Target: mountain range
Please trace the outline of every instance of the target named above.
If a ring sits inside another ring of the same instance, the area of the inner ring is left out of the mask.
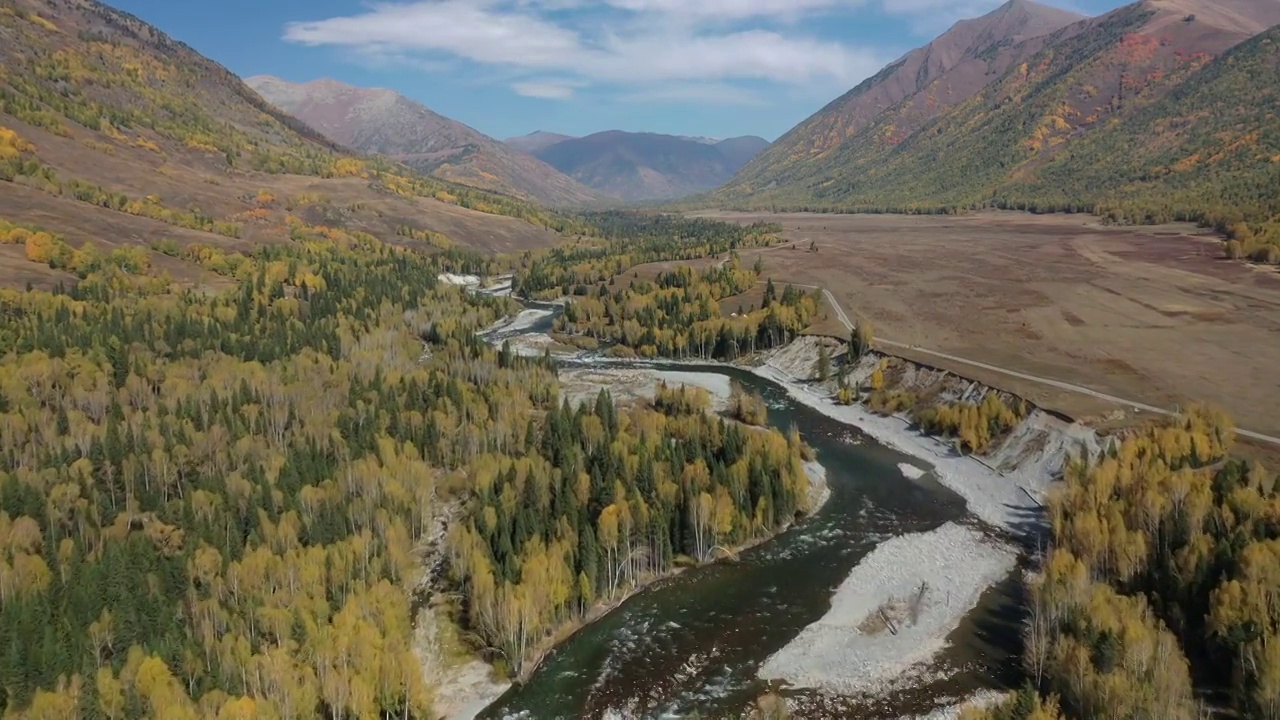
[[[1255,218],[1280,212],[1277,165],[1280,152],[1274,113],[1280,74],[1275,72],[1275,24],[1280,22],[1279,0],[1145,0],[1097,17],[1085,18],[1024,0],[1014,0],[983,17],[959,23],[931,43],[904,56],[792,129],[704,201],[711,206],[843,210],[940,211],[993,205],[1043,210],[1094,210],[1136,220],[1184,218],[1219,222],[1236,195],[1253,200]],[[1226,104],[1207,107],[1208,97]]]
[[[505,141],[509,146],[530,153],[585,185],[605,195],[625,201],[641,201],[674,199],[715,188],[727,181],[735,172],[769,145],[767,140],[753,136],[719,139],[621,131],[616,130],[575,137],[540,131]]]
[[[297,84],[262,75],[248,82],[134,17],[89,0],[14,0],[0,12],[0,182],[0,216],[38,221],[70,238],[100,241],[105,227],[114,242],[244,245],[280,239],[268,220],[293,215],[328,226],[497,249],[554,243],[555,235],[527,224],[563,225],[563,218],[538,207],[603,205],[700,195],[683,205],[783,209],[945,212],[990,206],[1045,211],[1090,211],[1137,222],[1182,218],[1233,228],[1248,220],[1257,236],[1279,235],[1280,171],[1280,0],[1146,0],[1091,18],[1022,0],[1014,0],[982,17],[960,22],[932,42],[899,58],[770,144],[758,137],[720,139],[612,131],[578,137],[542,131],[500,142],[389,90],[359,88],[328,80]],[[285,212],[285,197],[324,199]],[[258,191],[278,204],[250,199]]]
[[[601,199],[598,194],[530,155],[516,150],[462,123],[443,116],[392,90],[377,88],[360,88],[329,79],[295,83],[264,75],[247,78],[245,82],[270,103],[311,126],[339,144],[361,152],[388,156],[420,171],[444,179],[554,205],[584,205]]]
[[[678,198],[718,187],[769,143],[759,137],[720,139],[609,131],[581,138],[541,131],[500,142],[462,123],[439,114],[391,89],[357,87],[327,78],[294,84],[271,75],[252,76],[244,81],[270,103],[319,131],[334,142],[360,152],[386,156],[435,177],[555,206],[578,206]]]

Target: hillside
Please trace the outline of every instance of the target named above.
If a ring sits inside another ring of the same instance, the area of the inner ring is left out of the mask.
[[[537,151],[536,155],[547,163],[595,190],[626,201],[674,199],[717,187],[730,178],[745,162],[768,145],[767,141],[753,136],[716,141],[659,134],[607,131],[583,137],[562,140]]]
[[[244,81],[268,101],[342,145],[361,152],[388,156],[424,173],[455,182],[554,205],[581,205],[598,199],[592,191],[535,158],[511,148],[462,123],[443,116],[389,89],[356,87],[326,78],[305,83],[291,83],[272,76],[255,76]]]
[[[225,69],[132,16],[88,0],[21,0],[0,7],[0,219],[32,224],[60,235],[73,248],[87,243],[101,252],[132,244],[148,247],[151,264],[181,280],[212,282],[217,278],[173,257],[177,250],[196,244],[229,249],[284,242],[307,226],[364,232],[432,247],[458,245],[490,250],[512,250],[550,245],[561,237],[545,228],[567,222],[525,202],[422,177],[395,163],[350,156],[308,126],[270,106]],[[0,283],[43,286],[75,281],[78,274],[64,263],[28,263],[20,245],[0,244]]]
[[[1108,208],[1117,218],[1141,221],[1183,217],[1229,226],[1243,219],[1275,218],[1280,209],[1280,73],[1280,25],[1229,50],[1159,100],[1137,110],[1123,120],[1084,135],[1054,156],[998,189],[998,202],[1013,207],[1059,210],[1097,205]],[[1246,253],[1271,262],[1279,261],[1275,247],[1280,244],[1280,226],[1273,225],[1256,239],[1248,229],[1233,228]]]
[[[1192,0],[1142,2],[1068,26],[1046,37],[1027,40],[1001,53],[1026,57],[965,101],[904,134],[897,122],[910,98],[873,118],[867,125],[830,150],[781,168],[752,163],[716,197],[721,203],[835,209],[930,210],[996,205],[1039,209],[1110,210],[1133,219],[1205,218],[1224,203],[1202,194],[1236,188],[1251,219],[1260,221],[1280,210],[1280,195],[1238,191],[1261,177],[1274,181],[1276,151],[1268,152],[1267,102],[1278,80],[1266,70],[1271,37],[1259,37],[1249,55],[1253,74],[1231,56],[1215,62],[1215,57],[1280,21],[1280,1],[1260,0],[1214,3]],[[1229,113],[1204,111],[1205,102],[1226,102]],[[1255,153],[1239,151],[1257,142]]]
[[[1013,0],[981,18],[960,21],[932,42],[903,56],[831,103],[777,140],[774,145],[743,169],[723,191],[723,198],[749,197],[755,190],[801,178],[809,174],[808,164],[821,161],[844,142],[851,139],[889,112],[894,122],[885,124],[887,133],[901,137],[956,104],[966,100],[1044,44],[1044,40],[1029,42],[1082,20],[1082,16],[1024,0]]]

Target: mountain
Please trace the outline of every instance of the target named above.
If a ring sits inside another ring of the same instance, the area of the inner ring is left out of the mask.
[[[537,151],[536,155],[547,163],[595,190],[628,201],[674,199],[717,187],[730,177],[751,157],[768,145],[767,141],[753,137],[733,138],[716,142],[661,134],[607,131],[580,138],[565,139]]]
[[[911,51],[828,105],[777,140],[767,152],[762,153],[740,173],[726,189],[727,196],[738,196],[766,186],[787,182],[795,172],[803,176],[805,163],[819,159],[890,111],[895,117],[890,136],[901,136],[949,108],[969,98],[1009,68],[1043,46],[1043,42],[1025,42],[1059,30],[1083,19],[1080,15],[1022,0],[1014,0],[978,19],[962,20],[929,44]]]
[[[330,232],[362,232],[393,242],[427,248],[459,245],[501,252],[550,245],[561,237],[545,228],[563,225],[561,218],[526,202],[422,176],[389,160],[353,156],[312,128],[272,106],[223,67],[132,16],[89,0],[5,0],[0,14],[0,220],[42,228],[62,236],[68,246],[103,253],[127,247],[176,280],[215,284],[221,279],[185,252],[195,246],[237,251],[287,241],[322,226]],[[49,287],[79,280],[73,259],[0,242],[0,285]]]
[[[1110,123],[1084,135],[1040,164],[1032,165],[997,191],[1003,205],[1036,209],[1067,209],[1099,205],[1110,207],[1116,218],[1140,221],[1180,216],[1227,226],[1242,219],[1280,219],[1280,53],[1280,29],[1280,24],[1234,47],[1158,99],[1126,115],[1123,122]],[[1280,246],[1280,223],[1272,223],[1256,240]],[[1245,242],[1245,254],[1270,252],[1260,244],[1250,248],[1247,237],[1237,237]],[[1236,236],[1253,233],[1232,229]],[[1275,262],[1275,254],[1265,256]]]
[[[305,122],[340,144],[361,152],[381,154],[398,160],[420,171],[452,181],[554,205],[581,205],[598,199],[593,192],[549,166],[459,122],[443,116],[391,90],[356,87],[326,78],[305,83],[291,83],[269,75],[247,78],[246,83],[271,103]]]
[[[528,154],[535,154],[544,149],[562,141],[572,139],[572,136],[543,131],[535,131],[526,135],[510,138],[503,141],[506,145]]]
[[[742,136],[711,142],[736,170],[770,147],[770,143],[763,138],[755,136]]]
[[[1214,137],[1184,172],[1213,176],[1220,171],[1213,160],[1243,138],[1275,122],[1233,129],[1214,113],[1180,116],[1164,99],[1176,90],[1205,97],[1225,73],[1214,58],[1280,21],[1280,0],[1149,0],[1065,25],[1046,34],[1024,37],[1062,23],[1068,16],[1017,0],[978,20],[959,24],[933,44],[907,55],[797,127],[749,165],[713,197],[718,204],[735,206],[885,210],[930,210],[991,204],[1042,209],[1100,209],[1124,204],[1125,188],[1140,182],[1148,199],[1166,182],[1153,180],[1170,169],[1133,165],[1154,152],[1189,159],[1191,138]],[[953,41],[958,31],[973,32],[982,40],[964,51],[969,59],[949,66],[922,61]],[[921,75],[938,71],[935,81],[907,83],[902,74],[913,62]],[[985,62],[987,75],[965,92],[942,93],[975,78],[978,65]],[[1208,212],[1209,198],[1196,199],[1183,215]],[[1174,206],[1163,200],[1138,214],[1169,213]],[[1265,97],[1277,80],[1260,76],[1256,91]],[[1262,146],[1252,162],[1260,168],[1273,161]],[[881,97],[879,111],[862,98]],[[1242,104],[1252,102],[1253,88],[1239,97]],[[1135,145],[1114,145],[1122,135]],[[1154,136],[1134,136],[1140,126]]]

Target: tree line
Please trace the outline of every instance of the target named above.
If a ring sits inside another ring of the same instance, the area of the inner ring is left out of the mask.
[[[515,274],[513,287],[518,294],[535,299],[550,299],[571,295],[586,296],[594,285],[607,281],[639,264],[662,261],[683,261],[719,256],[740,248],[765,247],[779,242],[780,227],[773,224],[757,223],[746,226],[705,219],[631,211],[610,211],[584,214],[581,219],[591,227],[592,236],[559,245],[537,254],[529,253]]]

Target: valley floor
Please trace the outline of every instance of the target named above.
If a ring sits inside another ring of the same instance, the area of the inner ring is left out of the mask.
[[[1141,413],[1105,399],[958,362],[917,348],[1084,387],[1166,409],[1202,399],[1220,404],[1247,430],[1280,437],[1280,417],[1273,410],[1280,398],[1280,383],[1270,370],[1280,363],[1280,272],[1224,260],[1216,238],[1189,225],[1132,228],[1106,227],[1090,216],[983,213],[966,216],[916,216],[740,213],[715,212],[704,215],[744,222],[767,220],[782,223],[788,246],[742,253],[747,264],[763,252],[766,275],[778,282],[826,287],[849,316],[870,318],[879,339],[890,341],[892,353],[951,371],[1013,393],[1096,426],[1125,424]],[[833,307],[815,332],[846,334]]]

